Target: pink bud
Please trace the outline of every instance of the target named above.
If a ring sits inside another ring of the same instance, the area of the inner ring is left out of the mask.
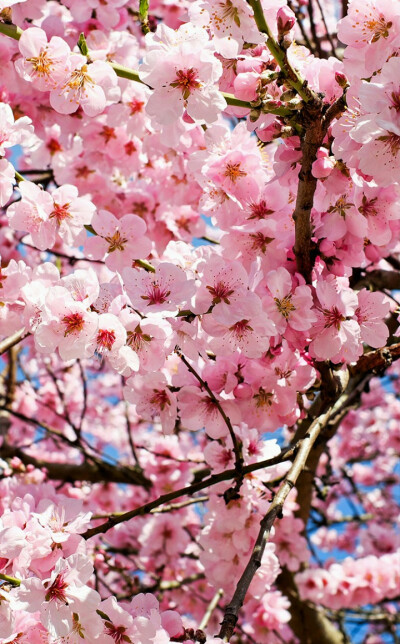
[[[252,396],[253,392],[252,388],[249,384],[243,383],[241,383],[236,386],[234,390],[234,394],[236,398],[241,399],[248,399]]]
[[[340,87],[344,89],[345,88],[349,85],[347,77],[344,73],[340,72],[335,72],[335,80]]]
[[[260,78],[258,73],[252,72],[247,72],[245,73],[241,73],[235,78],[234,83],[234,93],[236,97],[242,100],[249,101],[255,101],[258,97],[257,90],[260,83]]]
[[[286,34],[292,29],[295,24],[296,20],[295,15],[291,9],[287,6],[283,6],[278,9],[277,15],[277,19],[278,33],[280,37]]]
[[[335,159],[332,157],[328,157],[322,156],[313,162],[312,169],[312,173],[315,178],[323,178],[328,177],[331,173],[335,164]]]

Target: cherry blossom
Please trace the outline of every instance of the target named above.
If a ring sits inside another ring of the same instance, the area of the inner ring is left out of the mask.
[[[89,257],[95,259],[102,259],[107,252],[106,261],[106,265],[113,271],[118,270],[120,273],[126,265],[132,265],[135,259],[146,258],[149,254],[151,250],[151,241],[145,236],[146,226],[145,222],[137,216],[132,214],[126,214],[120,219],[118,219],[110,213],[104,210],[100,210],[93,218],[91,224],[96,232],[96,236],[89,238],[86,242],[85,248]]]
[[[188,280],[185,274],[181,269],[170,263],[164,262],[159,265],[154,273],[150,273],[140,270],[125,268],[123,274],[125,287],[131,303],[134,308],[144,312],[155,313],[160,313],[164,316],[173,315],[177,312],[177,305],[187,302],[193,292],[193,280]]]
[[[216,121],[220,112],[227,104],[214,85],[221,75],[223,67],[213,54],[206,34],[203,30],[192,27],[182,26],[176,33],[163,24],[154,35],[149,33],[146,37],[147,49],[145,58],[140,68],[141,80],[155,89],[146,105],[147,113],[161,124],[166,125],[183,114],[184,108],[192,119],[209,123]]]
[[[19,41],[19,49],[24,58],[16,60],[15,67],[19,74],[26,80],[33,82],[36,88],[42,91],[51,90],[61,85],[67,77],[69,70],[70,49],[67,43],[61,38],[53,36],[48,43],[45,31],[36,27],[32,27],[24,31]]]
[[[80,105],[87,116],[95,116],[103,112],[108,101],[117,103],[120,93],[116,74],[110,66],[100,60],[89,64],[84,56],[77,54],[71,54],[69,62],[70,66],[69,74],[64,82],[57,89],[53,89],[50,93],[50,102],[53,108],[62,114],[70,114],[75,112]]]
[[[327,638],[335,642],[353,639],[353,619],[365,644],[378,644],[398,638],[399,526],[397,455],[400,449],[399,358],[400,157],[399,6],[389,0],[309,3],[280,0],[156,0],[132,3],[123,0],[0,2],[0,399],[0,640],[6,644],[124,644],[208,643],[277,644]]]

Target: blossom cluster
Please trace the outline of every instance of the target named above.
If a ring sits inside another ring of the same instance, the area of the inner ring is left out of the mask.
[[[261,525],[300,445],[297,433],[336,392],[324,390],[328,371],[332,382],[358,377],[364,354],[379,356],[371,368],[377,375],[383,360],[390,384],[358,380],[339,428],[330,422],[333,436],[308,472],[315,478],[308,496],[291,491],[273,527],[240,615],[240,641],[273,644],[299,641],[292,616],[296,606],[282,579],[289,575],[301,601],[318,603],[333,611],[397,599],[399,549],[395,457],[400,445],[399,374],[386,345],[396,343],[398,274],[400,250],[400,91],[399,84],[400,10],[397,3],[352,0],[337,26],[334,2],[320,2],[321,22],[316,26],[305,2],[225,0],[151,0],[148,16],[126,0],[0,1],[0,348],[0,470],[0,632],[5,644],[74,644],[78,642],[157,644],[172,642],[222,644],[218,626],[255,545]],[[318,567],[315,551],[357,556]],[[308,134],[315,129],[314,106],[320,135],[309,164]],[[355,510],[349,518],[342,513],[342,498]],[[309,269],[301,261],[303,235]],[[337,32],[336,48],[327,29]]]

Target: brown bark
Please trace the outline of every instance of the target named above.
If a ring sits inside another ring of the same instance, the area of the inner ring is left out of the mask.
[[[345,640],[344,636],[326,616],[322,610],[318,609],[310,603],[306,602],[300,598],[298,592],[293,575],[290,571],[284,568],[276,581],[277,586],[282,593],[288,597],[291,603],[291,619],[289,624],[295,634],[299,639],[301,644],[345,644]]]

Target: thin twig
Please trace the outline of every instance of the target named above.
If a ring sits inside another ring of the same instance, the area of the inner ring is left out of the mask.
[[[227,427],[233,444],[233,448],[235,456],[235,468],[239,477],[241,476],[243,464],[242,446],[235,434],[231,421],[224,411],[220,402],[216,397],[207,383],[201,377],[184,356],[180,350],[175,349],[175,351],[190,372],[197,380],[201,386],[208,394],[210,398],[218,410],[224,421]]]
[[[185,487],[163,495],[154,500],[143,505],[135,509],[118,516],[112,516],[104,523],[94,528],[87,530],[82,536],[87,539],[92,537],[98,534],[105,533],[116,525],[123,522],[128,521],[137,516],[142,516],[148,514],[155,508],[172,501],[182,496],[191,495],[203,489],[214,485],[220,482],[234,479],[237,475],[236,469],[230,469],[197,482]],[[296,444],[276,457],[246,466],[244,466],[242,471],[244,476],[252,472],[269,467],[288,460],[295,454],[298,448],[298,444]]]
[[[214,611],[218,605],[219,601],[222,597],[224,593],[223,589],[219,589],[214,596],[210,602],[204,615],[199,625],[199,630],[205,630]]]
[[[10,349],[12,347],[20,342],[26,338],[30,333],[23,328],[0,342],[0,356]]]

